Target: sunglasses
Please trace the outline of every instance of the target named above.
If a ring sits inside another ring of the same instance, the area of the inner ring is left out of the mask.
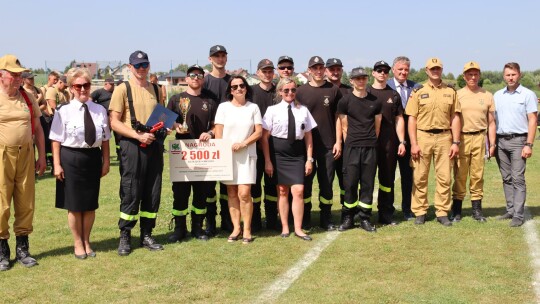
[[[244,84],[240,84],[238,85],[231,85],[231,89],[233,90],[237,90],[238,88],[243,89],[247,88],[246,87],[246,85]]]
[[[82,84],[73,84],[72,86],[76,91],[80,91],[82,87],[83,88],[86,90],[84,91],[86,91],[90,90],[91,86],[91,83],[87,83],[89,82]]]
[[[192,79],[195,79],[196,78],[200,80],[204,78],[204,74],[201,74],[189,73],[188,76],[189,77]]]
[[[149,63],[147,62],[143,63],[135,64],[132,66],[136,69],[140,69],[141,68],[145,69],[149,67]]]
[[[377,69],[376,72],[379,73],[389,74],[389,70],[385,69]]]
[[[292,66],[279,66],[278,68],[279,70],[283,70],[287,69],[288,70],[292,70],[295,68]]]
[[[288,88],[287,89],[283,89],[282,92],[285,94],[289,94],[289,92],[292,94],[296,93],[297,89],[295,88],[288,89]]]

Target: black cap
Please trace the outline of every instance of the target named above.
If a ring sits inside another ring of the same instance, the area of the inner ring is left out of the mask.
[[[203,67],[200,66],[196,64],[193,65],[188,68],[186,73],[188,74],[195,70],[200,70],[203,74],[205,73]]]
[[[326,67],[328,68],[334,66],[338,66],[343,67],[343,65],[340,59],[336,58],[329,58],[326,62]]]
[[[321,57],[317,56],[312,56],[314,57],[311,57],[308,64],[308,68],[310,68],[316,65],[324,65],[324,61]]]
[[[357,67],[358,68],[353,68],[349,76],[349,78],[353,79],[354,78],[364,76],[368,76],[368,74],[366,72],[363,68]]]
[[[263,59],[258,63],[257,68],[258,70],[266,68],[270,68],[275,69],[274,66],[273,62],[268,59]]]
[[[37,75],[32,74],[34,73],[28,72],[22,72],[21,77],[24,79],[34,78]]]
[[[59,80],[67,84],[67,77],[65,76],[61,76],[60,75]]]
[[[149,63],[148,55],[144,52],[139,50],[137,50],[130,55],[129,60],[129,64],[133,65],[143,63]]]
[[[288,61],[292,64],[294,65],[293,57],[292,59],[291,57],[284,55],[286,56],[280,56],[278,60],[278,65],[282,63],[284,61]]]
[[[106,77],[108,78],[105,78],[104,82],[107,83],[115,84],[114,83],[114,79],[110,77]]]
[[[382,60],[375,62],[373,69],[374,69],[374,70],[380,67],[384,67],[390,70],[391,69],[390,65],[386,62]]]
[[[216,54],[216,53],[223,52],[226,54],[228,54],[226,48],[224,46],[220,45],[215,45],[211,47],[209,52],[209,56],[212,56]]]

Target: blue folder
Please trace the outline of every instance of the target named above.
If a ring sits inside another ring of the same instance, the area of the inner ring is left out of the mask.
[[[161,104],[157,104],[146,124],[146,125],[151,127],[152,126],[159,122],[163,122],[165,127],[169,129],[172,129],[175,122],[178,116],[178,114],[166,108],[162,105]]]

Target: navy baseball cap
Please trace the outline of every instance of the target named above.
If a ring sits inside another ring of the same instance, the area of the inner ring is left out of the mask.
[[[353,68],[349,76],[352,79],[357,77],[368,76],[367,72],[362,68],[358,67],[357,68]]]
[[[220,52],[225,52],[223,53],[228,54],[226,48],[224,46],[220,45],[215,45],[211,47],[209,52],[209,56],[212,56]]]
[[[308,68],[310,68],[316,65],[324,65],[324,61],[321,57],[317,56],[312,56],[314,57],[311,57],[308,63]]]
[[[205,74],[204,69],[200,66],[196,64],[194,65],[193,65],[188,68],[186,73],[188,74],[195,70],[198,70],[202,72],[202,74]]]
[[[336,58],[329,58],[326,62],[326,67],[328,68],[334,66],[338,66],[343,67],[343,65],[340,59]]]
[[[149,63],[148,55],[144,52],[139,50],[137,50],[130,55],[129,60],[129,64],[133,65],[143,63]]]
[[[291,57],[284,55],[286,56],[280,56],[278,60],[278,65],[285,61],[287,61],[294,65],[293,57],[292,59]]]

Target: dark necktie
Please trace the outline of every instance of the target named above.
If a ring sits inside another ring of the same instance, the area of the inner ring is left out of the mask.
[[[295,121],[292,110],[291,105],[290,103],[288,106],[288,134],[287,139],[290,144],[294,143],[295,139],[296,135],[295,137],[296,130]]]
[[[96,130],[95,125],[92,119],[86,103],[83,103],[83,107],[85,111],[84,116],[84,124],[85,138],[85,142],[90,146],[91,146],[95,143],[96,139]]]
[[[405,108],[407,103],[407,88],[402,84],[400,84],[400,94],[402,102],[403,108]]]

